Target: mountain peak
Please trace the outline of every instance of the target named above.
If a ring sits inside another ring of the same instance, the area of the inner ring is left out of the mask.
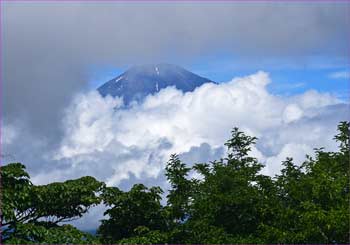
[[[169,86],[174,86],[178,89],[184,92],[192,91],[203,84],[209,82],[214,83],[214,82],[206,78],[197,75],[179,66],[170,64],[161,63],[159,64],[153,64],[134,66],[129,69],[120,75],[107,82],[98,88],[98,90],[102,96],[110,95],[114,97],[119,96],[124,98],[124,102],[128,104],[133,100],[139,101],[146,97],[147,95],[159,92],[160,90]]]

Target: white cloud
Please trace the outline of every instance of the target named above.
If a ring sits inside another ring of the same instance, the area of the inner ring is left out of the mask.
[[[93,92],[87,95],[82,95],[78,96],[70,107],[65,111],[67,116],[65,121],[64,128],[66,131],[66,135],[69,135],[68,142],[67,140],[61,149],[61,154],[65,157],[69,158],[79,154],[89,153],[92,148],[97,151],[101,151],[113,140],[113,130],[110,130],[114,127],[113,115],[114,109],[116,109],[122,105],[122,101],[118,98],[114,99],[110,97],[103,98],[95,92]]]
[[[339,72],[334,72],[330,74],[329,73],[329,78],[334,79],[349,79],[350,77],[350,72],[348,71],[337,71]]]
[[[229,137],[232,127],[237,126],[247,133],[258,137],[257,145],[252,148],[251,155],[255,156],[266,166],[262,172],[273,176],[281,170],[281,162],[288,156],[294,158],[298,165],[304,160],[304,154],[312,154],[313,148],[323,146],[328,150],[336,150],[336,144],[332,139],[336,132],[336,126],[339,121],[348,119],[348,104],[341,104],[339,100],[329,94],[310,91],[291,97],[282,97],[269,93],[266,87],[271,82],[268,73],[259,72],[250,76],[238,78],[223,84],[205,84],[192,92],[183,93],[173,87],[169,87],[152,96],[148,96],[142,104],[135,103],[130,107],[124,107],[120,98],[102,97],[96,92],[80,94],[66,110],[61,126],[64,133],[59,145],[47,146],[47,138],[34,138],[29,130],[16,124],[7,124],[2,126],[2,141],[5,152],[14,153],[15,160],[25,164],[34,184],[42,184],[55,181],[60,181],[90,175],[110,185],[117,185],[122,189],[129,189],[132,184],[141,182],[149,186],[159,185],[166,191],[169,187],[163,172],[164,166],[172,153],[178,153],[187,164],[210,161],[221,158],[227,151],[223,145]],[[81,229],[90,229],[97,226],[102,216],[103,208],[94,208],[91,213],[76,223]],[[190,177],[200,177],[192,171]],[[19,141],[24,147],[17,147]]]
[[[335,150],[335,144],[331,140],[341,113],[337,113],[339,101],[330,95],[311,91],[292,97],[283,98],[269,93],[265,87],[271,82],[267,73],[259,72],[250,76],[234,79],[230,82],[219,84],[206,84],[191,92],[183,93],[172,86],[162,90],[157,94],[148,96],[142,104],[134,103],[131,108],[123,107],[120,98],[103,98],[95,92],[79,95],[71,106],[67,109],[63,124],[65,135],[58,150],[54,155],[54,159],[70,163],[70,167],[61,170],[57,168],[52,176],[44,173],[33,178],[39,182],[52,181],[52,178],[67,178],[90,174],[112,185],[117,185],[130,178],[145,179],[157,179],[161,174],[165,164],[171,153],[179,153],[188,162],[211,160],[218,158],[224,153],[223,144],[229,137],[232,126],[237,126],[249,134],[259,137],[258,145],[251,152],[267,165],[265,172],[272,175],[278,172],[285,157],[294,156],[299,162],[306,153],[311,154],[314,147],[324,146]],[[333,113],[338,116],[329,117],[328,113]]]
[[[283,120],[285,123],[289,123],[297,120],[301,118],[303,114],[303,112],[299,106],[295,104],[289,104],[285,109],[282,116]]]
[[[266,160],[266,166],[263,170],[262,173],[268,175],[274,175],[279,173],[282,168],[283,167],[281,163],[286,160],[287,157],[293,157],[294,164],[295,163],[299,165],[305,160],[305,155],[313,152],[313,147],[309,145],[297,143],[286,143],[281,150],[277,155],[269,157]]]

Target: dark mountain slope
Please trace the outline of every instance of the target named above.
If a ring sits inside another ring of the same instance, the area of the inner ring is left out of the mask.
[[[158,93],[160,90],[169,86],[174,86],[178,89],[184,92],[192,91],[203,84],[213,81],[197,75],[178,66],[169,64],[157,64],[155,65],[145,65],[133,67],[117,77],[107,82],[98,88],[98,90],[102,96],[110,95],[114,97],[119,96],[123,96],[125,104],[129,104],[133,100],[141,100],[150,94]]]

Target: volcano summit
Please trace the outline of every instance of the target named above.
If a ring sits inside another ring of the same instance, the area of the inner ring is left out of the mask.
[[[98,88],[99,93],[103,96],[109,95],[113,97],[124,97],[124,104],[129,104],[132,100],[140,101],[150,94],[154,94],[160,91],[160,90],[169,86],[173,86],[182,91],[187,92],[191,91],[205,83],[214,83],[213,81],[195,74],[185,69],[175,65],[167,64],[158,64],[154,65],[147,65],[135,66],[127,70],[127,71],[107,82]]]

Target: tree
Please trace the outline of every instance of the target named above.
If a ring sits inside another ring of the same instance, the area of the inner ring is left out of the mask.
[[[257,182],[260,181],[258,172],[262,169],[262,165],[258,163],[256,159],[248,156],[251,146],[257,138],[248,136],[234,127],[232,134],[232,138],[225,144],[228,149],[228,154],[226,158],[206,164],[199,164],[195,165],[194,169],[204,176],[204,180],[199,183],[198,190],[193,197],[193,204],[192,211],[189,222],[193,224],[190,228],[193,234],[203,234],[203,232],[196,231],[197,227],[204,227],[211,230],[215,228],[224,237],[226,242],[235,243],[242,240],[242,236],[247,236],[254,233],[258,227],[260,215],[258,211],[259,192]],[[195,242],[201,242],[198,238]],[[250,238],[249,242],[254,242]],[[195,235],[191,236],[195,239]]]
[[[17,241],[40,242],[34,238],[44,238],[44,233],[68,231],[75,231],[66,227],[59,227],[59,223],[73,220],[79,218],[93,206],[100,203],[99,193],[105,184],[96,180],[92,177],[87,176],[79,179],[62,182],[53,183],[46,185],[36,186],[32,184],[23,164],[17,163],[13,163],[1,167],[2,193],[2,204],[1,208],[2,212],[1,216],[2,238],[2,242]],[[28,231],[31,230],[36,231],[37,234],[33,236]],[[24,236],[28,233],[28,237]],[[36,230],[32,227],[38,228]],[[83,235],[79,234],[79,237]]]
[[[170,213],[170,219],[177,223],[183,222],[188,214],[189,201],[191,194],[192,188],[193,186],[191,181],[186,178],[191,168],[186,167],[186,165],[180,161],[179,156],[173,153],[170,158],[165,169],[165,174],[168,180],[171,185],[171,190],[170,188],[169,193],[167,196],[167,206]]]
[[[49,228],[45,224],[40,226],[40,223],[19,223],[16,228],[16,234],[11,236],[6,239],[5,243],[12,244],[32,244],[30,243],[62,244],[66,243],[73,244],[96,244],[100,243],[98,239],[94,236],[90,234],[81,231],[77,229],[71,225],[53,226]]]
[[[326,152],[321,148],[315,150],[315,158],[307,157],[307,159],[300,167],[293,164],[292,159],[288,158],[284,163],[284,168],[279,176],[276,177],[276,186],[278,190],[278,201],[276,201],[274,206],[280,208],[275,211],[275,217],[269,225],[263,224],[261,236],[270,243],[280,242],[285,243],[348,243],[350,237],[349,230],[350,222],[349,173],[350,169],[349,162],[349,122],[341,122],[338,127],[339,132],[334,138],[339,144],[339,152]]]
[[[21,222],[26,220],[29,213],[34,212],[31,209],[31,196],[32,184],[28,174],[25,170],[25,166],[20,163],[13,163],[1,167],[0,171],[1,175],[1,227],[6,227],[17,222]]]
[[[168,234],[164,232],[162,232],[158,230],[150,230],[149,228],[142,226],[140,226],[134,229],[134,231],[135,235],[131,237],[127,238],[124,238],[118,241],[118,244],[162,244],[167,243],[168,239]]]
[[[162,191],[159,187],[154,187],[148,188],[141,184],[135,184],[129,192],[124,192],[115,187],[107,187],[102,195],[104,202],[110,208],[104,213],[110,217],[106,220],[102,220],[98,232],[104,242],[110,242],[114,243],[124,238],[128,238],[139,235],[136,229],[139,227],[147,227],[145,229],[162,231],[166,228],[166,224],[162,205],[160,203]]]

